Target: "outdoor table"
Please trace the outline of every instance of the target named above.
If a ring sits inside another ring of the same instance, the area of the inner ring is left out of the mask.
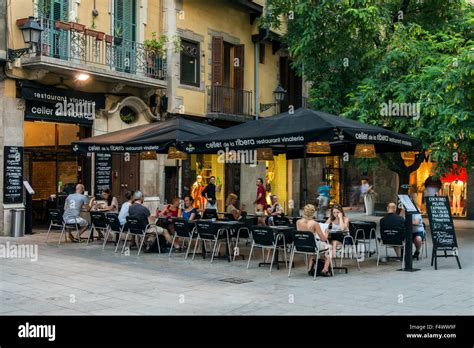
[[[217,221],[212,221],[213,223],[226,232],[227,238],[227,242],[226,251],[224,257],[228,259],[229,263],[231,259],[230,246],[230,237],[233,231],[238,228],[244,226],[244,224],[238,221],[224,220],[225,221],[219,220],[215,220]]]
[[[269,227],[273,230],[275,235],[282,234],[284,238],[285,244],[285,245],[289,245],[286,243],[292,243],[291,231],[293,231],[295,227],[287,226],[283,226],[279,225],[281,226],[267,226]],[[287,263],[284,261],[279,261],[279,251],[277,246],[275,253],[275,261],[277,269],[279,269],[279,263]],[[269,262],[263,262],[258,264],[259,268],[261,266],[271,265],[273,261],[272,259],[272,262],[268,263]]]

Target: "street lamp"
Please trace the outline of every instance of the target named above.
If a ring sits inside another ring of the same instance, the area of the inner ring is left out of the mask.
[[[260,104],[260,111],[263,112],[269,109],[274,106],[278,105],[280,106],[280,110],[278,111],[281,111],[281,104],[284,100],[285,99],[286,91],[280,84],[273,92],[276,103]]]
[[[275,101],[276,99],[277,103],[282,103],[285,98],[286,90],[280,85],[273,91],[274,97],[275,95]]]
[[[21,29],[24,41],[29,47],[15,50],[9,49],[8,52],[8,61],[13,61],[30,52],[31,48],[39,43],[41,33],[43,30],[34,17],[30,16],[27,21],[20,29]]]

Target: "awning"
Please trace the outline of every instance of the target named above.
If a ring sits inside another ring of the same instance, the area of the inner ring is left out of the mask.
[[[112,152],[138,152],[155,151],[159,153],[167,153],[169,146],[178,145],[184,143],[197,136],[203,136],[220,130],[220,128],[193,121],[183,118],[170,119],[170,120],[132,127],[118,131],[113,132],[80,140],[72,143],[74,151],[85,152],[103,153]]]
[[[391,131],[380,127],[369,125],[353,120],[310,109],[300,108],[292,114],[286,112],[273,116],[251,121],[204,136],[198,136],[184,143],[185,150],[189,153],[213,153],[227,148],[230,150],[264,148],[270,147],[277,153],[287,153],[289,158],[301,157],[306,144],[313,141],[325,141],[331,143],[331,156],[347,152],[353,154],[356,144],[374,144],[376,152],[394,152],[415,151],[421,149],[421,141],[407,135]]]

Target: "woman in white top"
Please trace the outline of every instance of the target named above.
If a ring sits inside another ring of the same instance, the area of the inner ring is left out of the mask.
[[[312,232],[315,236],[316,242],[319,250],[329,249],[327,242],[329,231],[327,230],[323,232],[318,222],[315,221],[314,218],[316,211],[314,205],[308,204],[303,208],[303,217],[297,221],[296,225],[298,231],[307,231]],[[321,255],[321,257],[324,261],[324,266],[321,272],[321,276],[331,276],[329,272],[329,268],[331,263],[330,255]],[[308,273],[310,276],[314,276],[314,267],[315,257],[311,255],[308,259]]]

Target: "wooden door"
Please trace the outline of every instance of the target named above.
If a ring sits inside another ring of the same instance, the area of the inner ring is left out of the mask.
[[[113,194],[119,201],[121,203],[125,201],[125,191],[135,191],[140,189],[140,159],[139,154],[114,154],[112,158],[112,190]]]

